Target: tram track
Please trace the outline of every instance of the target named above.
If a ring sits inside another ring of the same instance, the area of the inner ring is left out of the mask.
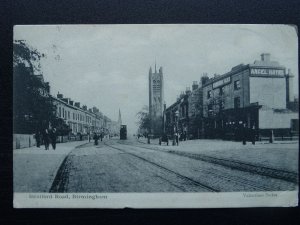
[[[182,154],[173,150],[160,150],[154,147],[135,145],[131,143],[118,142],[116,143],[104,142],[103,145],[116,150],[122,153],[143,161],[161,170],[161,174],[158,173],[157,177],[168,182],[175,187],[183,191],[183,192],[187,191],[185,185],[190,186],[189,191],[191,190],[202,191],[200,190],[211,192],[224,192],[223,186],[230,184],[235,189],[225,188],[231,191],[235,190],[239,191],[243,190],[262,191],[286,190],[285,187],[293,188],[291,181],[290,183],[283,184],[278,180],[272,180],[270,184],[268,181],[258,182],[258,180],[250,174],[248,170],[241,169],[226,165],[221,159],[208,156],[205,158],[199,158],[199,154]],[[195,167],[197,172],[193,173],[172,168],[172,163],[170,167],[154,155],[141,152],[141,148],[153,151],[161,152],[165,154],[171,154],[206,162],[203,166]],[[61,164],[49,191],[52,192],[65,192],[69,181],[69,171],[71,168],[72,155],[69,154]],[[238,172],[234,172],[234,170],[227,170],[229,169],[235,169],[235,171],[248,172],[249,175],[244,176]],[[208,164],[214,164],[218,166],[213,169],[209,168]],[[176,182],[170,180],[169,176],[173,177],[172,179],[176,178]],[[221,161],[215,162],[216,158]],[[85,148],[83,144],[80,148]]]
[[[189,183],[200,187],[210,192],[220,192],[220,190],[216,189],[205,184],[199,182],[193,179],[176,172],[165,167],[147,159],[136,154],[129,152],[128,152],[125,150],[114,146],[106,143],[104,143],[105,145],[109,147],[117,150],[137,158],[154,166],[165,171],[166,172],[176,176],[177,177]]]
[[[190,158],[203,161],[210,163],[216,164],[241,171],[253,173],[269,177],[286,181],[298,184],[298,173],[293,172],[269,167],[260,165],[243,162],[235,160],[227,159],[216,157],[210,156],[203,154],[196,153],[183,152],[172,150],[166,150],[149,147],[138,145],[130,144],[140,148],[148,149],[157,151],[161,151]],[[129,144],[121,143],[127,145],[129,145]]]
[[[219,179],[221,183],[224,182],[231,181],[229,182],[234,183],[241,186],[246,186],[256,191],[271,191],[278,190],[282,189],[278,186],[275,186],[273,183],[271,186],[261,185],[256,182],[258,181],[247,180],[249,179],[239,176],[235,176],[237,175],[222,173],[221,175],[219,172],[215,172],[211,170],[207,169],[201,169],[201,172],[205,173],[207,176],[214,177]],[[130,145],[132,144],[127,144],[121,143],[128,146],[133,147],[139,148],[141,146]],[[144,148],[146,149],[153,150],[157,151],[157,150],[149,148]],[[163,152],[167,154],[168,154],[168,152],[162,151]],[[219,165],[217,166],[221,166],[223,165]],[[248,171],[244,171],[242,172],[246,172]]]
[[[256,191],[269,191],[280,190],[280,187],[277,187],[273,185],[268,187],[268,186],[258,184],[256,181],[252,181],[247,179],[243,177],[230,174],[231,175],[224,173],[221,174],[215,171],[210,170],[206,169],[200,169],[198,170],[206,174],[207,176],[217,178],[220,183],[228,182],[229,181],[236,184],[240,186],[246,186]],[[158,164],[146,158],[133,153],[127,151],[121,148],[114,146],[113,146],[106,144],[107,145],[112,148],[117,149],[123,152],[128,154],[133,155],[138,158],[160,167],[172,172],[178,174],[178,173],[165,167]],[[131,147],[138,148],[140,147],[138,146],[134,146],[127,144],[123,144],[129,146],[131,150],[135,150]],[[220,192],[221,190],[218,189],[209,185],[205,184],[205,186],[208,186]],[[188,177],[188,179],[193,180],[195,181],[193,178]],[[197,181],[196,182],[200,183],[201,182]],[[183,176],[182,174],[179,175]],[[186,176],[183,177],[187,178]]]

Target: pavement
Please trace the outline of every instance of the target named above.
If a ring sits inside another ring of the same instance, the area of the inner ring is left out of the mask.
[[[206,139],[202,139],[183,141],[179,142],[179,146],[172,146],[172,141],[169,141],[169,147],[164,142],[160,147],[158,139],[152,139],[150,145],[146,144],[148,139],[140,138],[138,141],[145,144],[145,146],[150,146],[167,151],[174,150],[174,151],[185,152],[196,154],[200,154],[214,157],[227,159],[274,168],[298,173],[298,167],[299,141],[275,141],[274,143],[262,142],[257,142],[254,146],[249,141],[245,146],[240,142]]]
[[[45,150],[43,145],[39,148],[35,146],[29,148],[17,149],[13,150],[13,169],[14,177],[13,175],[14,185],[14,192],[49,192],[54,179],[61,164],[67,155],[74,149],[79,146],[87,143],[89,141],[74,141],[76,142],[58,143],[55,150],[53,150],[50,145],[49,150]]]

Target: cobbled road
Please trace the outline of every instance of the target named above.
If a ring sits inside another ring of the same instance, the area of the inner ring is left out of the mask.
[[[98,146],[94,146],[92,142],[74,149],[66,158],[61,165],[49,192],[222,192],[245,191],[271,191],[294,190],[298,187],[297,182],[281,179],[281,177],[268,176],[268,173],[258,173],[254,169],[246,170],[244,166],[239,169],[238,165],[232,166],[212,160],[208,160],[181,154],[173,154],[169,152],[161,151],[132,144],[128,141],[111,140],[103,142],[100,142]]]

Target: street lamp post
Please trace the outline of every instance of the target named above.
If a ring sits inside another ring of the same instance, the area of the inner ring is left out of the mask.
[[[178,109],[175,113],[175,124],[174,131],[173,140],[173,144],[174,146],[176,141],[178,146],[179,143],[178,132],[178,120],[179,114]]]

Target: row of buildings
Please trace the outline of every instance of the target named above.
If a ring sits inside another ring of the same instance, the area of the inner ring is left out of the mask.
[[[113,135],[117,135],[119,132],[120,126],[122,123],[120,109],[119,112],[119,117],[118,121],[114,121],[110,119],[110,118],[106,116],[96,107],[89,108],[85,105],[81,106],[81,102],[76,102],[70,99],[63,96],[63,94],[58,93],[57,97],[51,96],[53,104],[56,106],[56,117],[63,119],[70,129],[70,135],[85,135],[95,133],[101,133]]]
[[[238,138],[244,130],[253,130],[259,136],[268,136],[271,132],[276,136],[284,136],[291,135],[293,132],[298,134],[299,129],[298,106],[298,99],[295,99],[292,86],[294,77],[291,72],[277,62],[271,61],[270,54],[265,53],[261,55],[261,60],[257,60],[252,64],[241,64],[232,68],[229,72],[209,78],[206,73],[203,75],[200,82],[194,81],[191,90],[188,88],[178,96],[177,101],[164,110],[163,117],[163,128],[165,133],[172,134],[176,131],[187,136],[189,138],[222,138],[229,139]]]

